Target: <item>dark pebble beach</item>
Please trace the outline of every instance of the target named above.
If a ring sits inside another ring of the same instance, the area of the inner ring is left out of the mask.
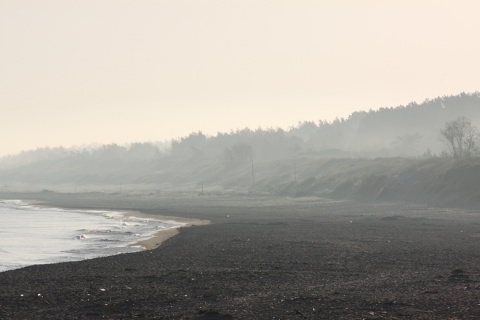
[[[166,240],[156,249],[77,262],[33,266],[0,273],[0,319],[480,319],[480,213],[474,210],[432,208],[408,204],[375,204],[327,201],[316,198],[287,198],[245,195],[209,195],[183,194],[161,195],[77,194],[34,193],[28,194],[2,194],[3,198],[41,201],[46,205],[68,208],[136,210],[144,213],[210,220],[212,224],[181,228],[179,234]]]

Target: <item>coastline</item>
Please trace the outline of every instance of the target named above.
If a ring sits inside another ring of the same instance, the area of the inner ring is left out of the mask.
[[[168,195],[54,194],[28,194],[22,198],[43,200],[53,207],[75,209],[146,212],[156,217],[178,216],[213,221],[208,225],[183,229],[156,249],[73,262],[38,265],[0,273],[0,319],[221,319],[435,319],[480,318],[478,303],[480,292],[479,254],[480,236],[478,228],[479,211],[428,207],[404,203],[398,204],[325,201],[317,198],[245,197]]]
[[[191,218],[186,218],[170,216],[159,215],[151,214],[147,214],[140,211],[132,211],[123,211],[119,212],[127,216],[148,219],[154,219],[164,221],[172,221],[183,224],[182,226],[168,229],[161,230],[157,232],[148,239],[139,241],[129,246],[141,246],[145,248],[145,250],[151,250],[156,248],[160,246],[163,242],[172,237],[178,234],[180,228],[185,228],[193,226],[199,226],[206,225],[211,223],[211,221]]]
[[[153,234],[150,238],[133,243],[128,246],[133,247],[140,246],[147,250],[151,250],[160,246],[163,242],[179,233],[179,229],[194,226],[200,226],[210,224],[212,221],[192,218],[188,218],[153,214],[150,214],[135,210],[120,210],[116,211],[112,210],[106,210],[119,213],[127,217],[132,217],[146,219],[151,219],[163,221],[172,221],[176,223],[182,224],[182,226],[161,230]],[[25,203],[30,206],[46,208],[55,208],[65,210],[71,210],[74,209],[65,207],[48,205],[41,201],[37,200],[21,200]],[[77,207],[76,210],[96,210],[91,208]],[[101,210],[105,210],[103,207]]]

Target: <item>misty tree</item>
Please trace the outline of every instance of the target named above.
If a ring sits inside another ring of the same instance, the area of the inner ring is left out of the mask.
[[[230,148],[225,148],[223,155],[223,159],[226,165],[230,167],[235,166],[247,162],[251,162],[253,157],[253,149],[251,145],[246,143],[236,143]]]
[[[179,140],[172,140],[170,148],[170,152],[173,157],[184,157],[201,156],[206,143],[209,139],[200,131],[196,133],[191,133],[188,137],[184,137]]]
[[[91,153],[92,157],[99,159],[119,159],[124,158],[125,154],[126,154],[127,150],[125,147],[112,143],[113,144],[104,145],[102,146],[98,149]]]
[[[410,134],[412,133],[406,133],[406,134],[399,136],[397,136],[395,140],[392,144],[394,148],[395,148],[399,151],[404,154],[414,154],[423,136],[418,133]]]
[[[447,146],[449,154],[456,158],[468,157],[477,152],[477,142],[479,134],[477,128],[473,126],[470,120],[465,117],[460,117],[456,119],[445,123],[445,127],[440,131],[442,138],[442,140]]]
[[[126,158],[130,159],[131,160],[150,160],[159,157],[161,153],[158,147],[153,145],[152,143],[143,143],[138,142],[130,144],[126,153]]]
[[[289,135],[293,135],[301,138],[305,141],[307,140],[317,131],[318,127],[315,122],[311,121],[305,121],[303,122],[299,122],[297,126],[293,126],[289,128],[288,133]]]

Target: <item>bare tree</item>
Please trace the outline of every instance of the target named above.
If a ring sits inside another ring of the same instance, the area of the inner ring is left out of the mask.
[[[479,134],[477,128],[473,126],[470,120],[465,117],[460,117],[456,119],[445,123],[445,127],[440,132],[442,136],[442,141],[444,141],[448,148],[449,152],[453,157],[458,158],[467,157],[472,155],[477,152],[477,147],[476,147]]]

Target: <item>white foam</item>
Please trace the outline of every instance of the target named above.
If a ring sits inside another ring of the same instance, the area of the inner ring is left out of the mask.
[[[169,220],[165,221],[152,219],[146,219],[126,216],[120,212],[111,212],[96,210],[71,210],[30,206],[22,201],[14,200],[2,200],[0,204],[0,216],[2,220],[0,227],[0,271],[8,270],[34,264],[38,264],[80,260],[104,256],[137,251],[143,248],[131,245],[137,242],[149,238],[158,231],[183,226],[184,224]]]

